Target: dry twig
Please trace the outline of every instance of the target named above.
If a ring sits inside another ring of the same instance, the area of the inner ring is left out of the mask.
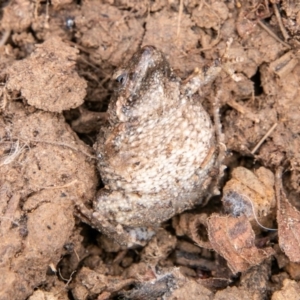
[[[60,142],[54,142],[42,140],[35,139],[31,139],[28,141],[32,142],[43,143],[52,145],[57,146],[65,147],[70,149],[76,152],[82,153],[83,154],[88,157],[92,159],[97,159],[97,157],[90,154],[71,145],[66,143]]]
[[[291,46],[285,42],[280,39],[273,31],[260,20],[258,20],[258,23],[261,27],[262,28],[271,36],[277,41],[289,49],[291,49]]]
[[[251,152],[251,154],[254,154],[266,139],[266,138],[270,136],[270,135],[274,130],[277,127],[278,123],[274,123],[274,124],[269,130],[262,138],[253,149]]]
[[[228,100],[227,103],[228,105],[235,109],[246,117],[255,122],[255,123],[259,123],[260,121],[259,117],[248,109],[247,107],[241,105],[234,100],[232,99],[230,100]]]
[[[275,13],[279,26],[285,41],[286,41],[290,38],[286,30],[283,25],[280,13],[279,12],[278,7],[276,3],[273,3],[273,9]]]
[[[180,0],[179,11],[177,23],[177,36],[176,34],[177,39],[179,38],[180,30],[180,25],[182,16],[183,8],[183,0]]]
[[[0,47],[4,46],[6,43],[11,33],[11,30],[8,30],[4,31],[4,32],[0,40]]]

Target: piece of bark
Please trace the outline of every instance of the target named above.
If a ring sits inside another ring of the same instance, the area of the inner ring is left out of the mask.
[[[208,249],[213,249],[208,239],[206,227],[208,226],[206,222],[207,218],[207,213],[195,214],[188,213],[184,213],[180,215],[173,218],[172,224],[176,232],[176,236],[181,236],[186,235],[194,241],[197,246]]]
[[[277,209],[278,235],[279,239],[279,246],[289,258],[291,262],[300,262],[300,234],[299,236],[300,228],[300,212],[294,207],[290,204],[283,190],[282,183],[282,168],[279,168],[276,173],[276,182],[275,189],[276,187]]]

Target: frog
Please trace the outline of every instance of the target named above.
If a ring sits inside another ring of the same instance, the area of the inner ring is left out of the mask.
[[[88,209],[83,203],[79,207],[80,216],[82,220],[109,237],[125,248],[132,248],[145,245],[155,234],[161,224],[174,216],[203,203],[204,196],[212,181],[212,175],[217,159],[216,137],[214,127],[209,115],[197,98],[192,96],[203,86],[214,80],[220,69],[217,65],[204,71],[196,71],[187,80],[181,80],[174,72],[162,51],[150,44],[139,49],[129,61],[115,71],[113,78],[117,85],[111,97],[107,112],[108,123],[101,128],[94,146],[97,156],[97,165],[104,187],[99,190],[93,202],[93,209]]]

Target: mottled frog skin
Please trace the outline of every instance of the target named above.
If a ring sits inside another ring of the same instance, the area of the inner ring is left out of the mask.
[[[128,63],[114,74],[114,78],[118,84],[110,103],[108,110],[109,121],[107,126],[101,129],[95,147],[98,157],[98,167],[105,187],[99,191],[94,204],[94,212],[83,210],[82,213],[88,222],[124,246],[130,247],[144,243],[154,235],[156,229],[162,222],[183,211],[192,208],[197,204],[201,204],[203,196],[211,180],[210,172],[213,168],[216,160],[215,141],[214,131],[210,117],[199,102],[194,100],[190,94],[190,83],[183,84],[181,80],[174,75],[164,55],[153,46],[145,46],[136,53]]]

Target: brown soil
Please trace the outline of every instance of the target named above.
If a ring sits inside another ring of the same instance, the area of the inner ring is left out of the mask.
[[[299,299],[300,289],[300,212],[300,110],[300,66],[298,59],[300,24],[300,6],[289,1],[254,0],[250,1],[173,1],[97,0],[83,1],[61,0],[44,1],[13,0],[2,2],[0,29],[0,106],[0,300],[13,299],[175,299]],[[129,58],[142,45],[153,45],[164,52],[172,67],[181,78],[187,78],[195,68],[204,68],[219,60],[224,70],[214,83],[201,92],[203,104],[213,117],[214,103],[219,102],[219,114],[222,127],[221,148],[226,147],[224,164],[227,168],[220,184],[221,195],[211,198],[207,205],[175,217],[165,224],[145,247],[136,249],[122,249],[107,237],[85,225],[76,218],[75,202],[90,203],[102,183],[96,167],[96,159],[92,146],[102,123],[112,90],[110,79],[114,69]]]

